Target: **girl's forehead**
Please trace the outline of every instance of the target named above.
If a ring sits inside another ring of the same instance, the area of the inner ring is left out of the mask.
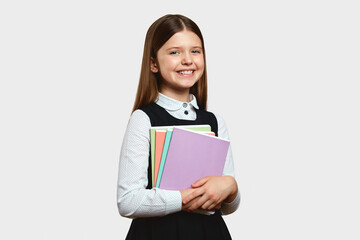
[[[200,38],[193,32],[188,30],[184,30],[174,34],[174,35],[162,46],[166,48],[171,47],[182,47],[187,46],[198,47],[202,47],[202,43]]]

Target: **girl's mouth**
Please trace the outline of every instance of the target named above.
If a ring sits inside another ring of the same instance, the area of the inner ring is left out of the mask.
[[[185,76],[189,76],[193,74],[194,70],[181,70],[183,71],[178,71],[178,73]]]

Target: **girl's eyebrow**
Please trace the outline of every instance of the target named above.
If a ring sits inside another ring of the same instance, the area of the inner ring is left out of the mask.
[[[174,46],[172,47],[168,47],[170,48],[166,49],[166,51],[174,49],[180,49],[184,47]],[[202,47],[200,46],[194,46],[190,48],[198,48],[202,49]]]

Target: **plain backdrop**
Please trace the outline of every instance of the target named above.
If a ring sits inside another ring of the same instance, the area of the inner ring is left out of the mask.
[[[153,21],[168,13],[180,13],[193,19],[200,27],[204,36],[207,59],[209,90],[209,110],[221,115],[226,121],[230,135],[236,169],[236,176],[242,197],[240,208],[234,214],[224,217],[234,239],[253,240],[264,239],[291,240],[300,239],[360,239],[359,147],[360,143],[359,85],[360,75],[360,24],[359,5],[356,0],[248,1],[96,1],[75,0],[51,1],[4,0],[0,4],[0,190],[0,238],[8,240],[19,239],[55,240],[72,239],[124,239],[131,221],[118,215],[116,203],[116,186],[119,156],[123,137],[135,98],[146,31]]]

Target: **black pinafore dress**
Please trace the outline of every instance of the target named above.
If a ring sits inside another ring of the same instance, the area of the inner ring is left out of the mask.
[[[217,211],[212,215],[206,215],[181,211],[179,212],[160,217],[139,218],[133,219],[126,240],[231,240],[231,237],[227,227],[219,211]],[[170,115],[166,110],[155,103],[151,103],[141,109],[149,116],[152,127],[161,126],[190,125],[209,124],[213,132],[218,136],[218,127],[216,118],[213,113],[202,110],[196,110],[197,118],[196,120],[184,120],[178,119]],[[151,189],[152,184],[151,171],[151,160],[149,157],[148,180],[148,184],[147,189]]]

